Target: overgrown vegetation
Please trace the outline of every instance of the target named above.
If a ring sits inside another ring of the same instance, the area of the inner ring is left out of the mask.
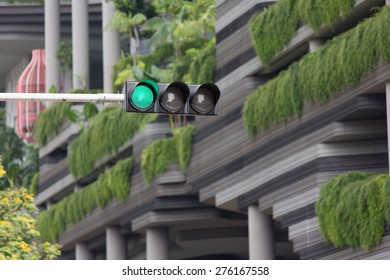
[[[133,165],[133,160],[131,157],[117,162],[114,167],[99,176],[96,181],[76,192],[71,194],[60,201],[47,210],[42,212],[38,218],[38,227],[41,233],[41,240],[53,242],[58,241],[59,235],[65,231],[67,226],[76,223],[92,212],[97,207],[102,208],[106,207],[113,199],[123,202],[127,199],[130,191],[131,174]]]
[[[39,169],[39,161],[38,150],[34,145],[25,143],[15,132],[13,128],[8,127],[0,127],[0,153],[4,167],[7,172],[5,175],[0,178],[0,190],[12,187],[25,186],[27,187],[31,185],[34,175]]]
[[[359,82],[361,78],[372,70],[380,63],[388,63],[390,59],[390,28],[390,7],[383,7],[381,12],[361,23],[356,27],[337,37],[315,52],[308,54],[298,62],[291,65],[287,70],[280,73],[278,77],[257,88],[247,100],[243,109],[244,122],[249,135],[254,135],[259,131],[264,130],[275,124],[288,121],[294,114],[300,118],[304,103],[321,103],[325,102],[345,89]]]
[[[214,81],[214,77],[216,65],[216,59],[215,50],[216,52],[215,43],[215,38],[209,42],[207,46],[203,49],[190,49],[187,51],[187,55],[191,56],[192,60],[189,67],[188,73],[184,77],[184,81],[195,84],[202,84],[208,82],[212,83]]]
[[[129,37],[134,36],[137,48],[138,33],[146,35],[150,54],[141,56],[138,49],[131,51],[120,60],[115,67],[113,79],[117,92],[125,80],[136,80],[151,79],[160,82],[166,82],[180,80],[189,83],[195,83],[195,79],[199,80],[204,78],[207,82],[213,79],[215,64],[215,33],[214,28],[216,4],[211,0],[186,1],[158,0],[148,2],[154,8],[158,15],[145,14],[147,21],[135,20],[134,12],[129,15],[127,20],[119,20],[120,25],[114,21],[114,25],[122,32],[129,33]],[[122,27],[124,22],[127,29]],[[197,76],[200,72],[201,77]]]
[[[326,242],[330,242],[337,247],[342,247],[347,245],[353,248],[362,247],[367,250],[371,249],[381,241],[384,232],[385,224],[390,224],[390,179],[389,174],[375,174],[356,172],[352,172],[333,178],[321,187],[319,200],[316,204],[316,210],[322,235]]]
[[[41,147],[46,143],[48,137],[58,133],[58,132],[70,109],[72,104],[65,102],[53,102],[52,105],[40,113],[37,118],[34,128],[34,137],[38,142]]]
[[[106,106],[101,112],[91,119],[88,127],[83,130],[79,137],[71,142],[68,154],[68,163],[70,171],[76,178],[82,177],[92,171],[96,162],[100,159],[105,156],[114,154],[118,149],[122,145],[133,137],[135,133],[152,121],[156,119],[157,115],[153,114],[130,114],[125,112],[122,107],[114,106]]]
[[[182,171],[187,170],[192,154],[192,138],[196,128],[194,125],[189,125],[179,128],[174,128],[172,131],[172,137],[157,140],[146,146],[141,155],[141,169],[145,179],[149,184],[153,181],[155,177],[163,173],[167,170],[170,163],[177,163]]]
[[[56,53],[56,57],[60,62],[63,69],[61,70],[72,69],[72,43],[66,43],[62,41],[59,46]]]
[[[264,66],[269,66],[272,57],[283,49],[289,42],[301,24],[309,24],[314,30],[318,30],[323,25],[331,25],[339,16],[344,17],[353,9],[355,0],[334,0],[330,1],[316,0],[309,1],[305,0],[279,0],[265,11],[254,15],[249,22],[253,44],[256,52]]]

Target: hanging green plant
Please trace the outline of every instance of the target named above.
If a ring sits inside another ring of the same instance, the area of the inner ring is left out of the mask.
[[[319,199],[316,204],[316,213],[318,217],[321,232],[325,242],[329,242],[338,247],[342,247],[347,245],[354,248],[362,247],[367,250],[371,249],[380,242],[384,233],[385,224],[390,222],[389,217],[390,211],[388,198],[390,193],[390,178],[388,174],[376,174],[356,172],[351,172],[331,179],[321,187]]]
[[[136,132],[143,128],[149,123],[156,119],[157,114],[132,114],[125,112],[122,107],[114,106],[107,106],[94,117],[90,121],[89,126],[83,130],[79,136],[71,142],[68,154],[68,165],[71,173],[77,178],[84,176],[93,170],[96,162],[104,156],[115,154],[119,147],[132,138]]]
[[[40,146],[45,145],[48,137],[58,133],[60,128],[64,121],[71,107],[72,103],[62,102],[54,102],[51,106],[40,113],[37,118],[34,128],[34,137],[38,142]]]
[[[182,171],[187,170],[192,154],[192,138],[196,128],[194,125],[186,125],[188,126],[172,129],[172,137],[157,140],[147,145],[141,155],[141,169],[145,179],[150,185],[155,177],[165,172],[168,168],[170,163],[177,163]]]
[[[69,195],[45,211],[41,212],[38,218],[38,227],[41,233],[41,239],[44,241],[58,241],[59,235],[65,231],[68,225],[77,223],[89,214],[96,208],[104,208],[114,199],[123,203],[128,197],[130,191],[131,175],[133,164],[133,160],[131,157],[126,159],[118,161],[111,169],[100,175],[96,181],[76,192]]]
[[[330,1],[316,0],[306,1],[308,0],[279,0],[264,11],[256,14],[250,19],[249,24],[252,40],[255,50],[261,61],[264,66],[268,67],[272,57],[286,47],[298,29],[301,23],[310,25],[314,30],[318,30],[323,25],[330,26],[337,18],[346,16],[354,8],[355,0],[334,0]]]
[[[364,21],[354,28],[335,38],[315,52],[308,54],[299,61],[294,63],[286,70],[280,73],[278,77],[257,88],[246,101],[243,108],[243,118],[248,134],[252,136],[261,131],[279,123],[286,122],[294,115],[301,117],[303,105],[308,103],[321,104],[340,93],[344,89],[354,85],[359,82],[361,78],[375,68],[379,63],[390,63],[390,27],[390,7],[386,6],[382,8],[381,12]]]

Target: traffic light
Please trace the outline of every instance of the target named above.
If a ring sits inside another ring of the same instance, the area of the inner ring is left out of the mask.
[[[194,115],[205,115],[212,116],[217,114],[216,108],[220,95],[219,89],[215,84],[207,83],[200,85],[188,85],[182,82],[178,81],[169,84],[163,83],[157,83],[151,80],[144,80],[140,82],[125,82],[123,89],[125,96],[125,104],[127,112],[150,113],[169,114]]]

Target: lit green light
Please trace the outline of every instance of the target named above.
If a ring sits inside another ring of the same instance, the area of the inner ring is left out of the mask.
[[[131,96],[131,103],[136,107],[141,110],[145,110],[149,108],[153,103],[155,99],[155,95],[153,91],[147,86],[142,84],[137,86],[134,90],[133,94]]]

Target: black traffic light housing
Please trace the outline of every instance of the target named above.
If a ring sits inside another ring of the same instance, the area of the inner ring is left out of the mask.
[[[156,83],[151,80],[144,80],[140,82],[133,82],[129,81],[125,82],[122,93],[125,95],[125,108],[127,112],[150,113],[189,115],[202,115],[213,116],[217,115],[217,111],[216,106],[220,97],[220,90],[215,84],[207,83],[200,85],[188,85],[182,82],[178,81],[169,84],[163,83]]]

